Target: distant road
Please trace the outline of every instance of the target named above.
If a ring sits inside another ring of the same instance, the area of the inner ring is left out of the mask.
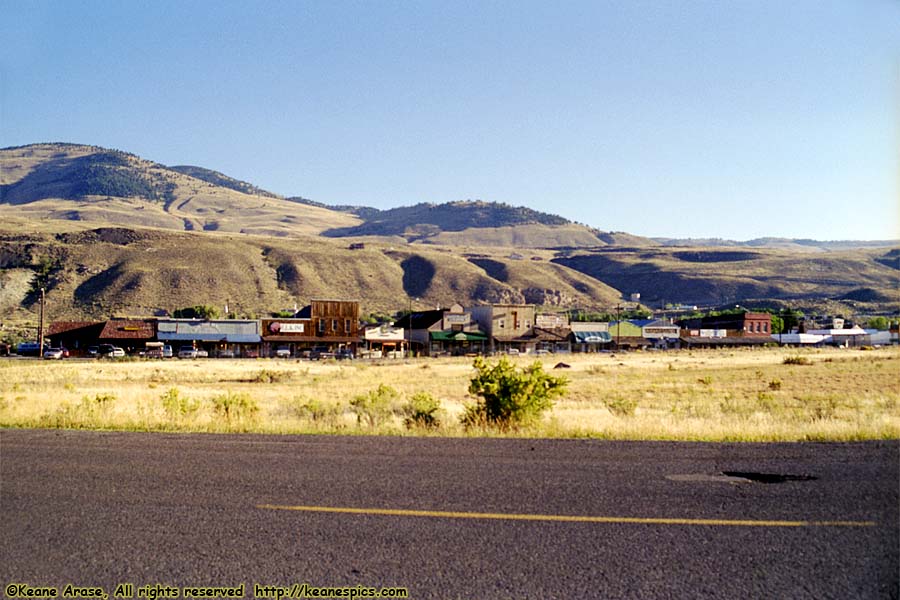
[[[841,444],[714,444],[531,440],[436,439],[305,436],[196,435],[0,430],[0,580],[6,597],[27,594],[18,583],[64,591],[64,585],[98,586],[112,599],[117,584],[174,586],[181,595],[185,586],[244,586],[247,599],[284,586],[296,596],[304,584],[367,591],[401,586],[414,598],[898,598],[900,571],[900,441]]]

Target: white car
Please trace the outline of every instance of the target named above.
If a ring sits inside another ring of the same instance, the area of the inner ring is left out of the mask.
[[[197,350],[192,346],[182,346],[179,350],[178,354],[178,358],[197,358],[198,354]]]
[[[113,347],[112,351],[111,356],[117,358],[125,357],[125,352],[123,348],[119,347]]]
[[[62,359],[64,355],[64,352],[62,348],[52,347],[45,350],[43,354],[43,358],[48,359]]]

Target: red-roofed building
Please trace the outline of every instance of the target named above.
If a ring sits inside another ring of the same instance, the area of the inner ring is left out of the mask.
[[[52,347],[62,347],[68,349],[72,355],[85,355],[88,346],[97,345],[101,333],[106,322],[86,321],[58,321],[50,324],[45,335]]]
[[[121,347],[128,353],[132,353],[144,349],[147,342],[156,340],[157,334],[157,319],[109,319],[105,324],[99,336],[98,342],[111,344]]]

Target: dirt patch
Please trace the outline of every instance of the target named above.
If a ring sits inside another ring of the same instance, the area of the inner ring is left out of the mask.
[[[33,271],[29,269],[7,269],[0,272],[0,311],[6,312],[14,310],[20,307],[25,300],[31,288],[31,283],[35,275]]]

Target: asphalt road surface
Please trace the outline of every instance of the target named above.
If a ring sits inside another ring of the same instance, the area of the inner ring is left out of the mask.
[[[900,583],[900,442],[805,444],[628,443],[596,441],[372,438],[360,437],[197,435],[1,430],[0,435],[0,581],[5,597],[102,596],[139,599],[228,593],[227,587],[247,598],[384,592],[403,587],[411,598],[898,598]]]

